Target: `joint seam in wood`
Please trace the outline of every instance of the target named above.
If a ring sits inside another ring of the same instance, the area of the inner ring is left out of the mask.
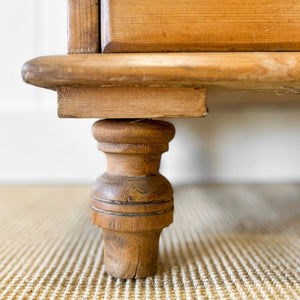
[[[97,197],[93,195],[90,195],[90,197],[94,200],[101,202],[104,202],[110,204],[127,205],[127,206],[134,205],[143,205],[154,204],[158,204],[172,201],[173,199],[173,197],[167,199],[161,200],[148,201],[140,202],[135,202],[119,201],[104,199]]]
[[[164,210],[156,211],[157,212],[143,213],[121,213],[108,211],[97,208],[92,205],[90,205],[90,208],[95,211],[101,213],[111,215],[121,216],[130,217],[138,217],[149,216],[160,215],[165,214],[171,211],[173,211],[174,207],[174,206],[171,207]]]

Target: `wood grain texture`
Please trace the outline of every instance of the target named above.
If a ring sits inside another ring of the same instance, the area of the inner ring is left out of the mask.
[[[174,137],[175,129],[172,124],[162,121],[125,119],[115,120],[102,120],[95,123],[93,127],[93,134],[98,143],[98,148],[106,154],[107,160],[107,172],[100,176],[93,185],[91,193],[90,214],[93,223],[103,229],[104,243],[104,260],[106,271],[114,277],[123,279],[132,278],[140,278],[154,275],[157,265],[158,247],[160,234],[163,228],[169,226],[173,220],[173,190],[166,178],[159,174],[159,168],[161,155],[168,150],[168,143]]]
[[[178,117],[202,117],[207,115],[206,100],[206,89],[202,88],[176,87],[77,87],[58,87],[58,115],[62,118],[143,118],[155,118]]]
[[[185,51],[279,51],[300,50],[300,0],[245,0],[241,1],[231,0],[175,0],[171,2],[167,0],[154,1],[148,0],[102,0],[102,7],[101,25],[102,33],[102,46],[103,52],[144,52]]]
[[[192,86],[209,86],[213,85],[238,90],[273,90],[284,93],[300,93],[300,52],[269,53],[237,52],[235,53],[189,53],[113,54],[92,54],[40,57],[26,63],[23,68],[23,79],[28,83],[38,86],[55,90],[60,86]]]
[[[69,9],[68,12],[68,53],[99,53],[100,37],[99,33],[100,31],[99,0],[68,0]]]

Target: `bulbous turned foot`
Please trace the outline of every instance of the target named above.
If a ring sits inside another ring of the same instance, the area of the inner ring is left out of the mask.
[[[92,222],[103,229],[104,245],[104,260],[106,271],[114,277],[123,279],[148,277],[156,273],[159,239],[162,229],[170,225],[173,220],[173,190],[168,180],[158,173],[161,154],[168,150],[168,142],[173,138],[175,131],[174,127],[169,123],[161,121],[141,120],[102,120],[94,123],[93,133],[98,142],[99,149],[106,153],[108,165],[107,171],[97,179],[92,188],[90,210]]]

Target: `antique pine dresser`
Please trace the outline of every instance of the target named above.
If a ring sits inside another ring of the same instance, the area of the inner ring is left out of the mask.
[[[294,0],[143,0],[69,0],[68,23],[68,55],[53,56],[36,58],[26,63],[23,68],[23,77],[26,82],[36,86],[57,91],[58,99],[58,115],[62,118],[101,118],[93,125],[93,134],[98,142],[99,150],[105,151],[107,159],[107,172],[99,177],[93,185],[90,200],[90,213],[93,223],[102,228],[104,240],[104,257],[106,272],[117,278],[138,278],[153,275],[156,271],[159,237],[162,230],[173,222],[173,190],[166,178],[159,174],[160,155],[168,150],[168,143],[173,137],[175,132],[174,125],[156,118],[203,117],[207,114],[206,103],[206,89],[213,85],[232,89],[247,90],[282,91],[287,94],[300,92],[300,51],[300,16],[300,1]]]

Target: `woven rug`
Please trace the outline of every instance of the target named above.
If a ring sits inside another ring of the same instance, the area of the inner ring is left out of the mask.
[[[85,187],[0,187],[0,299],[300,299],[300,185],[226,186],[198,186],[177,188],[175,192],[176,206],[175,221],[172,226],[164,230],[161,238],[158,271],[156,276],[138,280],[115,280],[104,272],[102,253],[103,243],[100,229],[92,225],[88,218],[88,199],[89,189]]]

